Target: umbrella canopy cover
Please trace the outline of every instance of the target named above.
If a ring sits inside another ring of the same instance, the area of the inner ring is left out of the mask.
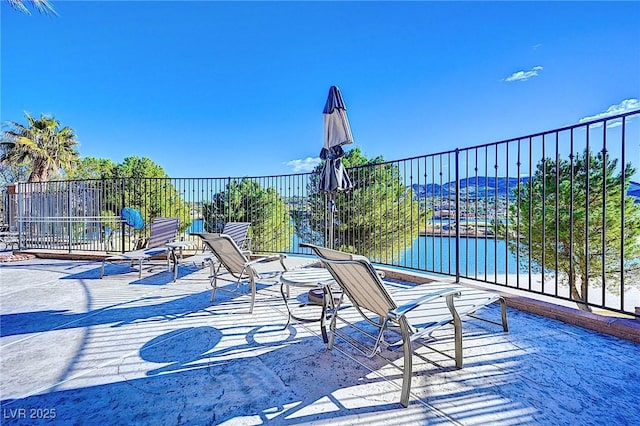
[[[344,155],[344,151],[341,145],[353,143],[353,139],[348,119],[346,113],[346,108],[340,91],[337,86],[331,86],[323,112],[324,116],[324,145],[321,151],[320,156],[325,162],[321,175],[319,186],[319,190],[329,192],[346,191],[352,189],[352,183],[342,163],[341,159]]]
[[[342,163],[343,149],[338,146],[328,151],[328,155],[324,159],[326,160],[320,176],[319,189],[320,191],[331,192],[346,191],[351,189],[353,185]]]
[[[324,142],[323,153],[333,148],[346,144],[353,143],[353,138],[346,112],[346,108],[340,91],[337,86],[331,86],[327,100],[323,111],[324,117]],[[321,152],[321,158],[325,158]]]
[[[142,229],[144,226],[144,221],[139,211],[132,208],[126,207],[121,209],[121,217],[127,225],[131,226],[135,229]]]

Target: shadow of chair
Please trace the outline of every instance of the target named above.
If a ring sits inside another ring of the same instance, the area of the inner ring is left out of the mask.
[[[139,279],[142,275],[142,263],[148,261],[153,257],[167,252],[166,242],[167,243],[175,240],[179,224],[178,218],[171,218],[157,217],[151,222],[150,229],[150,235],[144,248],[120,254],[107,257],[103,259],[102,264],[100,278],[103,278],[106,262],[117,262],[128,261],[132,267],[134,262],[138,262],[139,270]]]
[[[462,339],[462,318],[467,316],[499,324],[473,315],[477,310],[498,301],[501,306],[501,324],[504,331],[508,331],[505,301],[499,294],[487,291],[449,283],[431,283],[401,288],[391,286],[383,281],[366,257],[355,255],[308,244],[301,244],[301,247],[310,247],[329,271],[348,299],[350,306],[341,303],[327,308],[329,325],[328,348],[332,349],[336,334],[367,356],[372,357],[378,353],[382,344],[393,350],[402,347],[404,352],[403,363],[403,382],[400,402],[403,406],[408,407],[411,386],[413,354],[412,342],[424,344],[426,340],[434,340],[432,334],[435,330],[453,322],[455,337],[455,361],[457,369],[463,367]],[[374,340],[373,347],[366,346],[337,328],[337,319],[353,327],[342,315],[342,311],[352,306],[365,320],[377,330],[377,336],[358,330]],[[390,343],[385,342],[385,333],[388,330],[398,331],[400,337],[398,341]],[[325,300],[334,300],[330,287],[325,285]]]

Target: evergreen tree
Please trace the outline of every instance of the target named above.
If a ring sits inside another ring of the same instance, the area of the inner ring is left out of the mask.
[[[118,165],[111,160],[92,157],[85,157],[80,160],[74,169],[71,170],[66,173],[66,178],[71,179],[103,179],[112,177],[116,174],[115,171]]]
[[[525,258],[529,256],[545,270],[557,270],[562,273],[570,289],[570,296],[582,310],[590,310],[586,303],[589,285],[604,285],[603,278],[610,291],[619,292],[621,271],[628,272],[639,267],[640,249],[640,205],[634,204],[634,198],[627,195],[630,178],[636,171],[630,164],[626,165],[624,176],[617,169],[617,159],[611,159],[603,152],[594,155],[586,151],[572,159],[559,159],[558,163],[548,158],[539,163],[533,178],[516,192],[517,203],[511,206],[509,225],[511,250],[519,249]]]
[[[228,184],[225,190],[215,194],[212,201],[203,204],[203,215],[205,222],[205,230],[209,232],[221,232],[225,222],[250,222],[249,235],[252,250],[267,252],[283,251],[290,248],[294,229],[291,223],[289,209],[275,189],[262,187],[260,183],[248,178],[244,178],[239,181],[233,181]]]
[[[95,179],[102,189],[102,216],[119,216],[121,207],[130,207],[139,210],[146,224],[156,217],[179,217],[181,232],[187,229],[191,223],[190,208],[180,193],[175,187],[163,168],[148,158],[132,156],[124,159],[122,163],[116,164],[107,159],[86,158],[81,161],[79,166],[70,176],[74,178]]]
[[[382,157],[367,159],[357,147],[344,154],[343,162],[354,186],[352,190],[336,194],[335,198],[336,210],[334,224],[334,236],[333,247],[340,250],[362,254],[376,261],[389,262],[397,258],[411,245],[414,238],[418,236],[419,224],[425,213],[420,211],[418,202],[414,200],[412,190],[404,185],[398,166],[392,163],[385,163]],[[323,166],[321,163],[315,170],[307,189],[310,206],[309,212],[298,212],[296,219],[297,232],[305,242],[323,244],[327,221],[323,214],[327,206],[327,194],[318,190],[318,179]]]

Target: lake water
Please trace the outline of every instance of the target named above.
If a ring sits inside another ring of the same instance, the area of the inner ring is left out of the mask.
[[[204,220],[202,219],[196,219],[192,221],[190,227],[185,231],[187,235],[188,234],[200,233],[204,232]]]
[[[479,276],[510,273],[515,273],[517,269],[517,259],[515,253],[508,250],[505,240],[488,239],[460,238],[460,273],[467,276]],[[398,266],[449,274],[455,274],[455,237],[445,237],[419,236],[413,240],[411,248],[406,250],[395,264]],[[195,219],[187,230],[187,234],[203,232],[203,219]],[[293,251],[299,253],[298,238],[294,235],[293,242]],[[527,265],[522,265],[521,272],[527,272]]]
[[[510,273],[515,273],[518,268],[516,254],[508,249],[506,241],[493,239],[460,238],[460,273],[467,276],[479,276]],[[399,260],[399,266],[450,274],[455,274],[456,248],[454,237],[442,237],[422,236],[414,239],[411,248],[406,250]],[[520,269],[523,273],[527,270],[528,265],[522,265]]]

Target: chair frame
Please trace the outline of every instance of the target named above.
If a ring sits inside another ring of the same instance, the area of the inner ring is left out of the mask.
[[[223,234],[229,235],[243,252],[248,255],[251,255],[251,239],[248,235],[249,229],[252,223],[248,222],[226,222],[223,228],[222,233]]]
[[[469,289],[457,284],[444,283],[436,289],[428,289],[425,283],[425,294],[404,304],[398,304],[394,292],[390,292],[385,283],[366,257],[351,254],[304,243],[300,246],[311,248],[334,278],[350,302],[351,306],[327,306],[329,329],[327,346],[330,351],[334,345],[335,336],[338,335],[365,355],[371,357],[379,353],[382,344],[386,344],[390,351],[402,347],[404,352],[403,365],[403,381],[400,402],[404,407],[408,406],[411,386],[413,359],[412,342],[420,343],[425,336],[431,337],[431,333],[439,328],[452,323],[454,327],[455,364],[458,369],[463,367],[462,317],[467,316],[483,320],[495,324],[499,323],[475,316],[476,311],[494,302],[500,302],[503,332],[507,332],[508,328],[505,299],[501,296],[484,290]],[[353,338],[338,330],[336,323],[338,319],[373,338],[375,343],[371,351],[367,353],[355,343]],[[378,336],[372,336],[340,317],[338,312],[349,307],[353,307],[369,323],[378,328]],[[432,310],[443,305],[443,300],[450,315],[445,315],[419,328],[408,319],[413,311]],[[384,332],[390,329],[399,329],[400,339],[396,344],[387,344],[384,340]],[[471,298],[472,292],[474,300],[479,295],[483,298],[480,303],[462,306],[462,302]],[[325,286],[325,300],[334,300],[329,286]],[[377,320],[372,319],[372,314]],[[357,281],[357,285],[352,284]]]
[[[209,277],[210,284],[212,288],[211,303],[214,303],[216,291],[219,290],[225,291],[235,294],[247,294],[240,291],[240,286],[245,283],[248,283],[251,302],[249,313],[253,312],[257,290],[256,285],[256,280],[267,278],[274,278],[280,275],[284,271],[288,271],[284,261],[286,254],[267,255],[251,259],[245,253],[228,234],[207,233],[199,234],[207,248],[211,251],[213,257],[204,257],[205,262],[209,263],[211,273]],[[283,270],[271,273],[260,273],[254,266],[260,263],[270,262],[278,259]],[[220,271],[224,267],[225,271],[233,276],[236,280],[236,286],[232,289],[226,289],[218,286],[218,278],[224,273]]]
[[[179,226],[179,219],[176,217],[157,217],[152,220],[150,227],[150,235],[146,241],[147,247],[116,255],[106,257],[102,261],[100,278],[102,279],[104,275],[106,261],[107,262],[128,261],[132,267],[134,262],[138,262],[138,278],[142,277],[143,262],[149,261],[153,257],[163,253],[167,254],[168,248],[164,245],[169,242],[175,241]],[[171,226],[167,235],[174,234],[165,239],[163,235],[166,231],[163,227],[167,224]],[[167,266],[169,269],[169,256],[167,255]]]

